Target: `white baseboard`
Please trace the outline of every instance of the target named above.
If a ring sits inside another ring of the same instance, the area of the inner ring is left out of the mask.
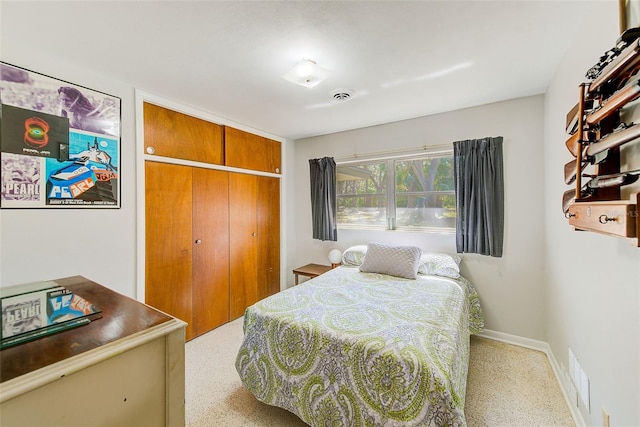
[[[572,417],[577,427],[587,427],[584,419],[576,404],[572,399],[570,390],[567,389],[568,385],[563,380],[562,372],[558,363],[548,343],[543,341],[536,340],[485,329],[479,336],[486,338],[540,351],[546,354],[557,381],[560,387]]]

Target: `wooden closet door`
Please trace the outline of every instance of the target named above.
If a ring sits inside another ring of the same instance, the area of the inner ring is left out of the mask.
[[[145,152],[159,156],[196,161],[215,164],[224,164],[223,140],[224,136],[223,126],[165,108],[145,102],[143,103]]]
[[[227,126],[224,127],[225,165],[235,167],[253,170],[275,173],[281,173],[281,146],[280,142]]]
[[[145,256],[146,260],[145,273],[145,302],[154,307],[188,323],[186,330],[187,339],[193,336],[192,307],[192,190],[192,171],[190,167],[145,161],[145,184],[146,192],[145,221],[146,237]]]
[[[257,216],[259,241],[258,246],[258,278],[259,282],[258,299],[262,299],[280,291],[280,179],[260,176],[256,178],[258,183],[257,198]]]
[[[243,315],[247,307],[258,301],[258,280],[257,273],[258,237],[256,205],[257,201],[257,176],[238,173],[229,173],[229,203],[230,217],[229,226],[230,234],[229,238],[230,250],[230,321]]]
[[[198,168],[193,168],[193,263],[192,295],[194,335],[197,336],[209,331],[229,321],[229,221],[228,172]]]

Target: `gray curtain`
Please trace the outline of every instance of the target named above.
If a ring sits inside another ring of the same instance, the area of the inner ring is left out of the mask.
[[[330,157],[326,157],[319,159],[309,159],[310,169],[311,198],[313,238],[321,240],[337,241],[336,208],[336,164],[334,159]]]
[[[502,137],[487,137],[487,138],[454,142],[454,178],[456,197],[456,245],[458,253],[476,253],[501,258],[503,247],[504,219],[504,190]]]

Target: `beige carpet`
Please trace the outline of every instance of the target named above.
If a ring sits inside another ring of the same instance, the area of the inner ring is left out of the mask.
[[[574,426],[573,421],[547,359],[544,353],[484,338],[472,337],[465,411],[469,427],[488,426]],[[302,421],[288,411],[260,403],[243,388],[234,367],[235,357],[242,339],[242,317],[191,341],[186,344],[186,426],[191,427],[219,426],[232,427],[271,426],[275,427],[306,426]]]

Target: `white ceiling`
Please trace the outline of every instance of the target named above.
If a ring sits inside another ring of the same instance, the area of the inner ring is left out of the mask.
[[[426,1],[414,2],[380,1],[283,2],[213,1],[82,1],[4,1],[0,4],[2,45],[17,42],[77,66],[131,84],[137,88],[279,136],[296,139],[390,122],[544,92],[573,39],[589,1]],[[300,87],[280,78],[304,56],[331,71],[328,79],[313,88]],[[348,102],[334,102],[331,93],[337,89],[353,90],[355,95]],[[617,0],[608,0],[617,9]]]

